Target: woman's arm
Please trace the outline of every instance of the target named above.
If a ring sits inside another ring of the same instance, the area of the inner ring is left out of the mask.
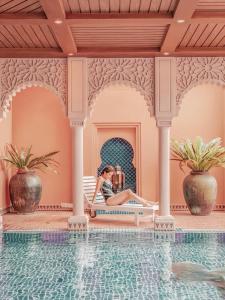
[[[101,177],[98,177],[96,185],[96,188],[93,196],[92,203],[94,203],[96,199],[97,193],[101,191],[100,190],[103,180]]]

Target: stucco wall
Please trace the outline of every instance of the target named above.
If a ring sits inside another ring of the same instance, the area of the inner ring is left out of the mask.
[[[147,110],[146,103],[143,96],[133,88],[122,85],[112,85],[112,86],[105,88],[98,96],[95,101],[94,109],[92,114],[86,125],[84,133],[84,171],[85,175],[96,175],[96,170],[101,160],[99,154],[96,155],[96,149],[100,149],[102,144],[102,139],[99,138],[96,129],[96,123],[103,125],[109,123],[113,125],[118,126],[118,130],[114,129],[115,136],[124,137],[129,139],[127,132],[125,130],[123,136],[123,129],[119,129],[120,125],[127,124],[128,126],[132,126],[132,124],[139,123],[140,127],[140,183],[141,187],[140,192],[142,196],[152,200],[157,199],[158,159],[158,132],[155,121],[153,117],[150,118],[150,114]],[[111,137],[110,129],[108,129],[109,133],[109,137]]]
[[[19,146],[26,145],[33,145],[33,152],[38,155],[55,150],[61,151],[57,157],[60,163],[59,176],[52,173],[40,173],[43,183],[43,195],[40,205],[58,205],[62,202],[71,202],[71,132],[68,119],[64,114],[60,101],[54,93],[43,88],[33,87],[20,92],[14,97],[12,107],[12,134],[13,143]],[[87,120],[84,131],[84,175],[95,175],[96,169],[99,165],[100,160],[99,153],[95,151],[100,148],[102,141],[107,138],[107,130],[110,136],[117,131],[122,136],[124,132],[128,139],[136,132],[132,129],[127,131],[123,128],[119,131],[119,127],[105,130],[100,140],[95,125],[114,124],[138,124],[140,128],[140,192],[146,199],[158,200],[158,130],[155,123],[155,119],[148,112],[144,98],[135,89],[121,85],[114,85],[104,89],[98,96],[91,117]],[[202,85],[194,88],[185,95],[179,115],[173,121],[173,125],[171,129],[171,137],[178,138],[192,138],[200,134],[206,141],[216,136],[224,137],[225,119],[224,115],[225,109],[225,93],[221,87],[209,85]],[[184,204],[182,192],[182,183],[184,176],[175,162],[171,162],[171,204]],[[11,142],[11,114],[9,113],[6,119],[0,122],[0,132],[1,136],[0,145],[2,150],[6,142]],[[217,203],[224,203],[224,170],[220,168],[212,171],[218,181],[218,198]],[[0,208],[4,208],[9,205],[6,199],[5,184],[1,170],[1,191]]]
[[[58,171],[58,175],[50,172],[46,173],[39,172],[43,182],[43,191],[40,205],[59,205],[63,202],[71,202],[71,132],[68,119],[65,115],[58,97],[52,92],[44,88],[36,87],[31,87],[19,93],[14,97],[12,107],[12,113],[13,143],[18,146],[27,146],[32,145],[33,154],[40,155],[57,150],[61,152],[56,157],[60,164]]]
[[[9,202],[8,188],[8,178],[10,175],[10,170],[5,169],[5,166],[1,164],[0,169],[0,210],[3,210],[8,207],[9,207],[10,200]],[[11,124],[12,120],[12,114],[13,113],[9,112],[7,118],[8,119],[3,119],[0,123],[0,153],[3,154],[4,148],[7,143],[11,143],[12,139],[12,128]]]
[[[178,117],[174,118],[171,130],[171,137],[178,139],[187,138],[193,139],[197,136],[202,136],[206,142],[215,137],[222,137],[223,141],[223,145],[225,145],[224,135],[225,129],[225,118],[224,114],[225,100],[223,88],[215,85],[207,84],[196,86],[186,94],[183,99],[181,109]],[[184,204],[184,201],[182,191],[182,183],[185,176],[189,173],[189,169],[186,169],[186,174],[183,174],[176,162],[171,162],[171,204]],[[218,182],[218,191],[217,204],[224,203],[224,170],[221,168],[211,169],[210,173],[215,176]]]

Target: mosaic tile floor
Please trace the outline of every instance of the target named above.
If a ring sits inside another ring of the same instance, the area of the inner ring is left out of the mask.
[[[0,241],[0,280],[1,300],[72,300],[76,299],[95,300],[197,300],[219,300],[224,299],[224,289],[215,287],[214,282],[177,280],[171,270],[172,263],[187,261],[200,264],[209,270],[224,267],[225,257],[225,234],[178,232],[172,241],[165,239],[158,240],[153,232],[148,230],[137,232],[120,232],[91,230],[88,234],[75,234],[67,231],[61,232],[12,233],[4,233]]]

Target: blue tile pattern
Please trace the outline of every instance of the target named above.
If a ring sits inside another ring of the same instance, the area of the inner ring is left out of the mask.
[[[102,147],[100,152],[101,160],[101,164],[97,171],[97,175],[99,176],[102,169],[107,165],[120,165],[122,169],[125,174],[125,185],[124,189],[128,189],[129,188],[136,192],[136,170],[132,162],[134,157],[134,152],[132,147],[130,143],[126,140],[122,138],[116,137],[108,140],[104,143]]]
[[[160,235],[150,231],[100,231],[92,230],[88,233],[55,232],[11,233],[7,232],[2,235],[0,241],[0,300],[7,300],[50,300],[91,299],[102,300],[114,300],[118,299],[125,300],[131,299],[162,300],[217,300],[224,299],[224,290],[215,287],[205,282],[187,282],[175,279],[169,268],[172,262],[189,261],[202,264],[209,269],[222,268],[225,264],[225,233],[205,233],[177,232],[173,241],[163,239]]]

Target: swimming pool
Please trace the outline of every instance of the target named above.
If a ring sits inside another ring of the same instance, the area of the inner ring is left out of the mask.
[[[146,231],[103,231],[93,230],[86,234],[82,234],[66,232],[35,232],[29,233],[3,232],[0,241],[0,300],[18,299],[23,300],[39,299],[43,300],[82,299],[108,299],[140,299],[191,300],[224,299],[223,290],[216,287],[206,282],[187,282],[180,280],[176,280],[170,270],[171,263],[185,261],[189,261],[201,264],[209,269],[219,268],[225,266],[225,233],[206,233],[176,232],[174,236]]]

